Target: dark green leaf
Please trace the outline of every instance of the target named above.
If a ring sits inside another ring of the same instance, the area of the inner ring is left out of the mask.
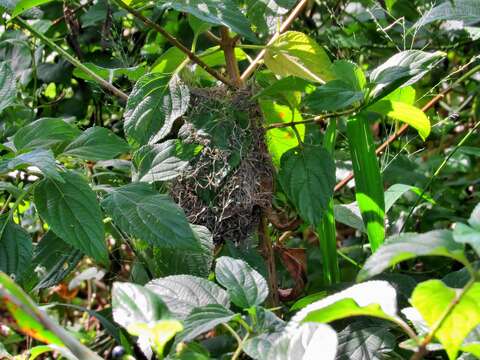
[[[358,91],[362,91],[365,87],[367,82],[365,75],[363,71],[359,66],[352,62],[347,60],[336,60],[332,66],[332,70],[336,78],[351,86],[350,88]]]
[[[69,244],[80,250],[100,263],[104,265],[109,265],[109,257],[107,247],[104,238],[104,229],[102,221],[102,215],[95,194],[83,177],[70,170],[61,174],[64,181],[63,183],[50,179],[45,179],[41,181],[35,189],[34,197],[36,206],[40,215],[57,235]]]
[[[226,288],[229,295],[234,304],[242,308],[247,308],[253,306],[262,304],[268,295],[268,286],[266,280],[255,270],[242,260],[230,258],[225,256],[217,259],[215,271],[216,278],[219,283]]]
[[[415,258],[421,256],[444,256],[449,257],[462,263],[468,263],[463,252],[463,245],[455,242],[451,231],[443,230],[435,230],[424,234],[410,233],[405,233],[388,238],[382,247],[367,260],[364,266],[358,275],[358,280],[364,280],[380,273],[388,268],[406,260]]]
[[[75,139],[64,149],[63,154],[66,155],[80,158],[86,160],[98,161],[101,160],[108,160],[114,158],[120,154],[128,152],[129,148],[128,144],[122,139],[106,128],[98,127],[91,127],[85,131],[78,137]]]
[[[188,222],[182,209],[171,200],[168,196],[160,194],[147,184],[141,183],[132,183],[111,191],[106,198],[102,201],[102,205],[106,211],[113,219],[115,224],[119,226],[121,230],[160,248],[172,248],[178,250],[202,251],[199,241],[192,230]]]
[[[315,225],[319,224],[333,194],[333,188],[335,184],[335,165],[329,152],[320,146],[304,144],[303,148],[297,147],[288,151],[282,156],[279,177],[282,187],[299,212],[302,218],[310,223]]]
[[[0,62],[0,113],[15,102],[17,89],[15,75],[12,70],[8,62]]]
[[[364,96],[362,91],[357,90],[342,80],[333,80],[319,87],[305,98],[305,105],[310,108],[312,112],[317,113],[325,111],[335,111],[343,109],[357,102],[362,101]]]
[[[22,169],[30,166],[34,166],[39,168],[46,177],[50,178],[59,182],[63,182],[63,179],[59,173],[54,156],[51,150],[41,149],[36,149],[29,152],[17,155],[12,159],[8,161],[8,170],[18,169]]]
[[[186,318],[192,311],[195,308],[213,304],[221,305],[228,308],[230,303],[228,295],[224,290],[214,283],[205,279],[187,275],[177,275],[153,280],[145,286],[156,293],[166,304],[171,312],[181,319]]]
[[[124,76],[133,81],[137,81],[145,72],[145,68],[141,65],[133,67],[125,68],[108,68],[97,65],[93,63],[85,63],[84,65],[89,69],[110,83],[111,83],[118,79],[119,77]],[[75,67],[73,74],[77,77],[87,80],[94,81],[91,77],[80,69]]]

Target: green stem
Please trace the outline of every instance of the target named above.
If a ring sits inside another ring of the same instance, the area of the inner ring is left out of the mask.
[[[242,339],[233,355],[231,359],[233,360],[237,360],[241,354],[246,341],[247,341],[250,335],[248,332],[243,339]]]
[[[261,50],[262,50],[266,48],[264,45],[260,45],[244,44],[237,44],[237,47],[246,49]]]
[[[1,228],[0,231],[0,240],[3,236],[3,234],[8,223],[13,217],[15,211],[23,200],[35,187],[37,183],[33,183],[28,189],[19,196],[9,211],[9,213],[7,217],[3,223]]]
[[[115,95],[121,99],[126,101],[128,99],[128,95],[98,75],[90,69],[84,65],[77,59],[71,55],[65,50],[56,44],[49,38],[40,32],[36,30],[25,21],[18,17],[17,17],[12,20],[18,25],[23,28],[27,30],[33,35],[39,39],[55,51],[62,55],[68,61],[77,68],[81,70],[90,76],[93,80]]]

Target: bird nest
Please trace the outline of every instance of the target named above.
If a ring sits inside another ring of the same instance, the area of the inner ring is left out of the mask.
[[[251,94],[249,90],[230,91],[223,88],[192,89],[190,109],[184,117],[184,123],[179,132],[179,137],[186,143],[201,145],[201,150],[187,168],[171,185],[170,194],[183,209],[191,223],[206,226],[211,232],[215,242],[232,241],[237,244],[250,236],[259,224],[261,209],[271,207],[273,165],[265,146],[264,131],[261,125],[261,113],[256,103],[251,100]]]

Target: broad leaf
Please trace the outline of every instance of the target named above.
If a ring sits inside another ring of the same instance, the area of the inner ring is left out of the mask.
[[[22,282],[23,278],[28,274],[26,272],[32,259],[32,240],[28,233],[23,228],[16,224],[5,215],[0,218],[0,225],[3,230],[0,239],[0,271],[3,271],[18,282]]]
[[[173,1],[169,0],[161,0],[156,3],[165,8],[171,8],[181,12],[186,12],[206,22],[217,25],[223,25],[230,28],[233,31],[253,41],[256,41],[256,37],[250,28],[250,23],[243,13],[240,11],[238,6],[234,0],[177,0]]]
[[[478,301],[480,297],[480,283],[475,283],[459,298],[459,289],[449,288],[444,283],[439,280],[430,280],[417,285],[410,300],[412,304],[420,313],[425,321],[430,327],[437,326],[438,322],[443,319],[438,329],[435,333],[435,337],[439,340],[444,347],[450,359],[456,359],[459,350],[466,337],[476,326],[480,324],[480,305]],[[453,305],[453,306],[445,317],[448,308]]]
[[[359,66],[354,63],[350,61],[344,60],[338,60],[333,63],[332,67],[332,71],[334,74],[336,79],[340,80],[349,85],[353,89],[360,91],[364,89],[367,83],[365,75],[363,71]]]
[[[55,159],[53,154],[51,150],[41,149],[36,149],[29,152],[20,154],[16,156],[12,159],[7,160],[7,166],[8,170],[19,169],[23,169],[32,166],[38,167],[45,177],[50,178],[59,182],[64,182],[57,168]]]
[[[42,219],[47,222],[53,232],[69,244],[83,252],[105,266],[109,264],[109,256],[104,237],[104,229],[102,221],[102,214],[95,194],[83,177],[72,171],[61,173],[64,183],[51,179],[44,179],[36,186],[34,194],[35,204]]]
[[[106,128],[100,127],[91,127],[85,131],[78,137],[75,139],[64,149],[63,154],[86,160],[96,161],[113,159],[120,154],[128,152],[129,148],[128,144],[122,139]]]
[[[53,118],[41,118],[21,128],[13,137],[13,142],[17,150],[23,150],[39,148],[45,148],[55,146],[64,146],[75,139],[81,132],[75,127],[61,119]]]
[[[355,285],[347,289],[322,299],[307,306],[294,315],[287,326],[289,329],[298,327],[301,323],[308,322],[318,322],[325,323],[353,316],[370,316],[388,320],[397,317],[397,308],[396,291],[387,281],[369,281],[367,282]]]
[[[319,224],[333,194],[333,188],[335,184],[335,165],[329,152],[322,147],[314,145],[304,144],[303,148],[299,147],[294,148],[288,151],[282,156],[281,163],[281,168],[279,174],[279,179],[285,192],[297,209],[303,219],[314,225]]]
[[[215,271],[216,279],[222,286],[226,288],[232,302],[240,308],[249,308],[249,307],[262,304],[268,296],[268,285],[265,279],[257,271],[253,269],[243,260],[224,257],[217,258]]]
[[[131,324],[128,328],[128,332],[132,335],[139,337],[139,343],[147,343],[153,348],[158,355],[162,355],[166,344],[179,332],[183,329],[183,324],[176,320],[160,320],[152,322],[146,323],[143,322]]]
[[[195,308],[213,304],[221,305],[228,308],[230,303],[229,296],[224,290],[214,283],[205,279],[187,275],[177,275],[153,280],[146,285],[146,287],[156,293],[165,303],[173,314],[177,317],[183,319],[187,317],[192,311]]]
[[[359,208],[357,202],[353,202],[349,204],[338,204],[334,206],[334,212],[336,221],[351,227],[352,228],[360,231],[366,233],[365,227],[363,221],[361,213]]]
[[[173,248],[179,250],[186,250],[201,251],[200,243],[190,227],[188,222],[182,209],[171,200],[168,196],[160,194],[147,184],[139,183],[132,183],[112,190],[102,202],[102,206],[113,219],[115,224],[123,231],[160,248]]]
[[[172,128],[174,121],[185,113],[188,107],[190,98],[188,88],[180,82],[178,76],[172,76],[168,74],[151,73],[143,76],[137,81],[129,96],[125,110],[124,119],[124,129],[128,139],[132,143],[136,145],[144,145],[148,143],[155,143],[164,138],[168,135]]]
[[[303,33],[294,31],[287,31],[278,37],[271,45],[267,47],[264,59],[266,66],[274,73],[281,76],[287,76],[292,75],[312,81],[321,83],[325,83],[335,77],[331,71],[331,63],[329,58],[324,49],[320,46],[312,39]]]
[[[16,4],[14,9],[12,13],[12,17],[15,17],[28,10],[34,7],[42,5],[50,2],[54,0],[21,0],[16,3]]]
[[[369,124],[367,119],[364,115],[360,114],[351,118],[347,122],[347,133],[355,179],[356,191],[355,193],[357,202],[362,215],[372,252],[376,251],[383,242],[385,235],[384,223],[385,209],[383,185],[383,181],[375,151],[375,145]]]
[[[110,83],[111,83],[118,79],[119,77],[124,76],[133,81],[137,81],[145,72],[145,68],[141,65],[133,67],[125,68],[108,68],[97,65],[93,63],[85,63],[84,65],[89,69]],[[94,81],[89,75],[78,68],[75,68],[73,72],[74,76],[87,80]],[[104,16],[106,16],[106,12]]]
[[[320,87],[319,87],[305,98],[305,104],[315,113],[326,111],[335,111],[343,109],[357,102],[362,101],[364,96],[362,91],[357,90],[342,80],[333,80]]]
[[[376,275],[400,262],[422,256],[442,256],[449,257],[464,264],[468,263],[463,252],[463,245],[456,243],[451,232],[446,230],[435,230],[423,234],[411,233],[405,233],[388,238],[382,247],[368,259],[359,273],[357,279],[361,281]]]
[[[414,25],[414,28],[418,28],[427,24],[437,21],[453,20],[470,24],[476,23],[480,17],[480,9],[476,0],[456,0],[454,1],[444,1],[428,10],[425,13]]]
[[[367,108],[367,111],[372,111],[391,118],[405,123],[416,129],[423,140],[427,138],[430,133],[431,127],[429,119],[423,111],[413,106],[400,102],[388,100],[382,100],[372,105]]]
[[[455,241],[459,243],[468,244],[473,247],[473,248],[477,253],[480,257],[480,204],[477,204],[472,213],[468,221],[468,225],[457,223],[454,229],[453,234]]]
[[[295,332],[287,332],[283,335],[274,343],[266,357],[269,360],[283,360],[298,359],[309,360],[318,359],[320,353],[322,360],[334,360],[336,355],[338,341],[336,332],[330,326],[323,324],[314,324],[310,323],[301,325]]]
[[[17,90],[16,81],[15,75],[10,66],[8,62],[0,62],[0,113],[15,102]]]
[[[159,144],[145,145],[135,152],[133,156],[133,162],[137,170],[136,177],[140,182],[146,182],[150,183],[158,181],[165,181],[173,179],[179,176],[194,156],[197,146],[184,144],[177,140],[168,140]]]
[[[265,36],[269,34],[272,35],[277,29],[277,25],[281,20],[281,16],[286,14],[297,2],[294,0],[246,0],[246,16],[251,22],[255,29],[255,32]]]
[[[213,329],[220,324],[227,323],[237,315],[220,304],[210,304],[204,306],[195,308],[184,321],[184,330],[180,337],[180,341],[190,341],[202,334]]]

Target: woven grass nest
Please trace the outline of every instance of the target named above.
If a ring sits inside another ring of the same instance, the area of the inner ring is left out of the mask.
[[[184,210],[191,223],[205,226],[211,231],[215,244],[231,240],[237,245],[249,237],[256,229],[260,220],[261,209],[271,207],[273,164],[265,146],[264,131],[261,125],[262,115],[256,102],[251,100],[251,89],[233,91],[222,88],[209,88],[207,89],[191,89],[191,98],[189,110],[183,118],[183,123],[178,135],[185,143],[197,144],[201,145],[201,150],[190,164],[172,184],[170,191],[171,196]]]

